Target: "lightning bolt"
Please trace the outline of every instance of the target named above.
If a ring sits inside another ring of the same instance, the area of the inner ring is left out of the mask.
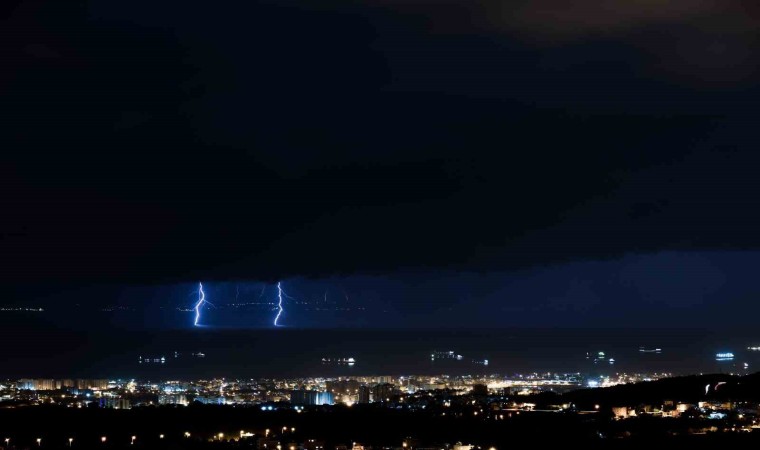
[[[198,292],[199,298],[198,302],[194,305],[195,315],[194,326],[200,326],[199,323],[201,315],[201,310],[205,303],[213,306],[213,305],[205,299],[205,293],[203,290],[203,285],[199,281],[199,287]]]
[[[283,291],[281,287],[281,282],[277,282],[278,294],[278,312],[274,320],[274,325],[275,327],[279,326],[278,321],[283,311],[284,310],[282,306],[283,302]]]

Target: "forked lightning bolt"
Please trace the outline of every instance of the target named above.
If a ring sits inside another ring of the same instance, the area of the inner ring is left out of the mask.
[[[277,282],[278,294],[278,312],[274,320],[274,325],[275,327],[279,326],[278,321],[283,311],[283,292],[281,286],[281,282]]]
[[[194,326],[200,326],[199,323],[201,315],[201,310],[205,304],[213,305],[205,299],[205,292],[203,291],[203,287],[202,283],[199,283],[199,287],[198,292],[199,298],[198,302],[194,305],[195,315]]]

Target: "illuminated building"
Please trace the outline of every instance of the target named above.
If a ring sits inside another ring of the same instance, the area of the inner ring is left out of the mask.
[[[161,405],[178,405],[187,406],[188,402],[187,397],[183,394],[163,394],[158,396],[158,403]]]
[[[334,397],[332,393],[328,392],[320,392],[317,397],[317,405],[330,405],[334,404]]]
[[[109,384],[108,380],[100,379],[77,379],[75,383],[75,387],[80,390],[89,389],[97,389],[101,390],[103,389],[107,389]]]
[[[393,384],[385,383],[373,387],[372,392],[373,402],[387,402],[391,400],[397,393],[396,388]]]
[[[326,382],[326,390],[336,395],[354,395],[358,394],[360,383],[356,380],[351,379],[349,380],[334,380]]]
[[[370,403],[371,399],[371,390],[369,386],[363,385],[359,387],[358,398],[358,403],[362,404],[366,404]]]
[[[16,384],[18,390],[36,390],[36,385],[35,380],[29,379],[20,379]]]
[[[295,405],[330,405],[334,404],[334,396],[332,392],[324,392],[309,390],[292,390],[290,397],[290,402]]]
[[[70,379],[55,380],[53,379],[20,379],[17,384],[18,389],[23,390],[51,390],[74,387],[80,390],[93,389],[108,389],[109,385],[108,380],[95,380],[79,379],[75,381]]]
[[[17,389],[22,390],[52,390],[56,389],[56,384],[55,380],[51,379],[22,379],[17,382]]]
[[[224,405],[226,402],[224,397],[220,396],[213,396],[209,397],[203,396],[199,396],[194,399],[194,401],[202,404],[211,405]]]
[[[101,408],[118,409],[131,409],[131,403],[129,399],[121,398],[99,398],[99,405]]]
[[[36,379],[37,386],[37,390],[54,390],[55,388],[55,380],[51,379],[38,379],[37,381]]]

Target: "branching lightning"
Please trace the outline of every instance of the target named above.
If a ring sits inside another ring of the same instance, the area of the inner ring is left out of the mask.
[[[274,326],[276,327],[280,326],[279,324],[279,320],[281,316],[284,311],[283,303],[284,299],[291,300],[294,304],[298,304],[298,300],[290,296],[283,290],[281,286],[281,282],[277,282],[278,296],[278,311],[276,316],[274,320]]]
[[[283,311],[283,291],[281,287],[281,282],[277,282],[278,294],[278,312],[274,320],[274,325],[275,327],[279,326],[278,321]]]
[[[199,287],[198,292],[199,298],[198,302],[194,305],[195,315],[194,326],[200,326],[199,323],[201,315],[201,311],[204,305],[207,304],[213,307],[213,305],[205,299],[205,292],[203,291],[203,287],[202,283],[199,283]]]

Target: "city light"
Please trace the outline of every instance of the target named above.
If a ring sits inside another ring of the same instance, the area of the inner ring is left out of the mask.
[[[731,410],[738,412],[732,416],[737,419],[749,405],[725,406],[716,399],[713,406],[686,406],[687,400],[677,398],[669,405],[665,402],[650,405],[647,412],[624,410],[603,401],[603,394],[587,393],[593,401],[576,406],[568,399],[549,405],[533,400],[543,393],[554,392],[559,395],[589,386],[601,388],[672,377],[667,373],[622,373],[598,375],[592,378],[580,373],[525,373],[508,375],[432,375],[325,377],[286,379],[253,379],[217,378],[188,381],[132,380],[83,380],[76,383],[85,386],[103,386],[94,391],[74,392],[62,398],[58,389],[34,391],[33,397],[42,405],[53,403],[73,407],[90,405],[116,409],[140,408],[151,403],[187,407],[186,393],[201,403],[217,405],[249,405],[269,411],[303,411],[308,415],[324,414],[330,407],[325,405],[353,405],[375,403],[378,408],[430,411],[437,417],[467,417],[472,421],[501,423],[521,414],[531,416],[548,410],[570,414],[586,414],[603,411],[608,412],[617,418],[648,414],[664,417],[676,417],[684,413],[701,415],[706,420],[719,417]],[[175,434],[156,433],[153,429],[132,428],[133,435],[110,436],[109,443],[122,447],[128,437],[134,449],[149,445],[151,437],[166,442]],[[263,429],[256,433],[279,441],[282,450],[291,450],[291,445],[300,448],[296,439],[297,427],[288,424],[285,414],[275,429]],[[80,449],[87,441],[71,432],[68,437],[48,435],[44,437],[28,436],[20,440],[14,434],[14,440],[41,447],[41,440],[47,441],[46,448],[60,447],[61,442],[73,449],[73,441],[77,440]],[[239,432],[231,436],[225,432],[210,433],[204,429],[192,430],[201,446],[203,441],[236,441],[255,436],[249,430],[238,428]],[[733,392],[734,380],[712,381],[708,384],[700,383],[708,395],[705,399],[709,405],[710,393]],[[57,386],[68,381],[22,379],[16,385]],[[468,443],[455,450],[490,450],[490,442],[478,442],[468,449]],[[364,441],[362,435],[356,435],[356,450],[374,448],[373,443]],[[428,447],[406,438],[402,443],[404,450]],[[22,399],[29,394],[27,388],[17,391]],[[277,443],[269,441],[267,450],[275,450]],[[105,435],[100,438],[104,448],[108,447]],[[483,388],[490,392],[487,398],[482,396]],[[6,437],[4,447],[9,448],[10,437]],[[289,402],[287,406],[277,406],[278,402]],[[192,432],[184,431],[184,437],[189,438]],[[140,437],[142,444],[137,443],[138,432]],[[158,395],[158,402],[150,395]]]

